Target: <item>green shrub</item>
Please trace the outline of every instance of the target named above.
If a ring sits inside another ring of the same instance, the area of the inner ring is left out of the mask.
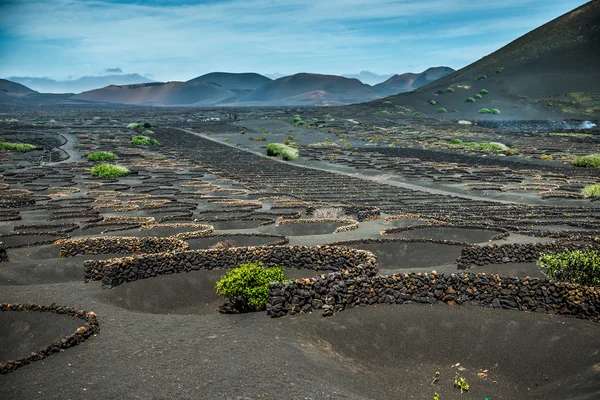
[[[150,137],[139,135],[137,135],[132,138],[131,143],[131,144],[138,145],[158,145],[159,143],[157,140],[149,138]]]
[[[487,76],[485,75],[480,75],[478,76],[477,76],[476,80],[483,80],[487,79]]]
[[[591,154],[584,156],[576,157],[572,162],[573,165],[579,167],[600,167],[600,154]]]
[[[429,100],[428,103],[429,105],[434,106],[432,105],[437,105],[437,102],[434,100]]]
[[[265,141],[268,139],[265,137],[258,137],[254,140],[259,141]]]
[[[296,160],[299,156],[297,150],[282,143],[271,143],[266,146],[267,156],[281,156],[282,159],[286,161]]]
[[[124,167],[112,164],[98,164],[91,168],[90,173],[95,176],[105,178],[117,178],[129,174],[130,170]]]
[[[127,125],[127,128],[130,129],[137,129],[142,127],[143,125],[139,123],[131,123]]]
[[[97,152],[90,153],[87,157],[88,161],[103,161],[114,160],[118,158],[117,155],[111,152],[104,151],[101,151]]]
[[[448,93],[454,92],[454,89],[450,87],[449,87],[444,91]]]
[[[393,103],[390,101],[385,101],[384,100],[383,105],[388,106],[392,105]]]
[[[37,146],[30,144],[22,143],[18,143],[0,142],[0,150],[11,151],[27,152],[32,151],[38,148]]]
[[[440,108],[436,111],[439,113],[445,113],[448,111],[444,108]]]
[[[284,282],[284,277],[283,268],[276,266],[267,269],[262,262],[250,262],[252,263],[241,264],[239,267],[229,270],[226,275],[216,282],[216,290],[219,295],[227,297],[231,305],[237,310],[243,312],[264,310],[268,297],[269,282]]]
[[[496,115],[501,114],[500,110],[496,109],[481,108],[479,111],[480,114],[494,114]]]
[[[501,143],[495,142],[483,142],[475,145],[474,147],[479,150],[483,151],[504,152],[510,149],[509,148],[509,147]]]
[[[474,97],[476,99],[481,99],[484,97],[480,94],[475,94]]]
[[[462,139],[454,138],[449,141],[450,144],[459,145],[465,143],[461,140]]]
[[[144,122],[142,126],[145,129],[149,129],[153,127],[154,127],[154,125],[148,122]]]
[[[582,194],[587,198],[592,197],[600,197],[600,184],[591,184],[593,185],[589,185],[585,186],[582,190]]]
[[[580,250],[566,250],[562,252],[547,254],[542,254],[536,263],[551,279],[584,285],[592,285],[596,286],[600,285],[600,251],[594,250],[588,250],[584,251]]]
[[[142,131],[142,133],[140,134],[145,135],[153,135],[155,132],[151,130],[145,129],[147,130]]]
[[[479,91],[479,94],[484,95],[485,95],[489,94],[489,91],[485,89],[483,89]]]
[[[472,97],[468,97],[465,101],[465,102],[474,103],[476,102],[474,98]]]

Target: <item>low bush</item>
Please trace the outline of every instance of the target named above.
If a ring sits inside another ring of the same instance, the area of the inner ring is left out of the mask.
[[[433,100],[429,100],[428,103],[429,105],[434,106],[432,105],[437,105],[437,101]]]
[[[145,129],[147,130],[142,131],[142,135],[153,135],[155,132],[151,130]]]
[[[485,95],[489,94],[489,91],[485,89],[483,89],[479,91],[479,94],[484,95]]]
[[[440,108],[436,111],[439,113],[445,113],[448,111],[444,108]]]
[[[159,143],[156,139],[152,139],[146,136],[141,135],[137,135],[132,138],[131,143],[131,144],[138,145],[158,145]]]
[[[454,92],[454,89],[450,87],[449,87],[444,91],[448,93]]]
[[[572,165],[579,167],[600,167],[600,154],[591,154],[589,155],[577,157],[572,161]]]
[[[481,108],[479,111],[480,114],[493,114],[497,115],[501,113],[500,110],[496,109]]]
[[[480,94],[475,94],[474,97],[476,99],[481,99],[484,97]]]
[[[265,141],[268,139],[265,137],[258,137],[254,140],[258,141],[262,141],[260,142]]]
[[[87,157],[88,161],[103,161],[114,160],[118,158],[117,155],[111,152],[103,151],[99,151],[97,152],[89,153]]]
[[[480,75],[478,76],[477,76],[476,80],[483,80],[487,79],[487,76],[485,75]]]
[[[459,145],[465,143],[461,140],[462,139],[454,138],[449,141],[450,144]]]
[[[387,106],[391,106],[393,103],[390,101],[385,101],[384,100],[383,105]]]
[[[262,262],[250,262],[252,263],[241,264],[239,267],[229,270],[226,275],[216,282],[216,290],[217,294],[226,297],[233,308],[240,312],[260,311],[265,309],[268,298],[268,291],[269,283],[274,282],[284,282],[284,276],[283,268],[276,266],[267,269]]]
[[[467,97],[469,98],[466,98],[465,102],[474,103],[477,101],[472,97]]]
[[[129,174],[130,170],[125,167],[117,165],[111,164],[98,164],[91,168],[90,173],[95,176],[105,178],[112,178],[112,179],[120,177]]]
[[[588,185],[583,188],[582,191],[583,196],[587,198],[591,198],[600,197],[600,184],[591,184],[593,185]]]
[[[266,146],[266,151],[268,156],[281,156],[282,160],[289,161],[297,159],[299,157],[298,150],[295,149],[282,143],[271,143]]]
[[[27,152],[32,151],[38,148],[37,146],[30,144],[22,143],[18,143],[0,142],[0,150],[8,151],[12,151]]]
[[[131,123],[127,125],[127,128],[130,129],[138,129],[142,127],[143,125],[139,123]]]
[[[493,108],[495,109],[492,109],[490,110],[491,114],[497,115],[501,114],[500,110]]]
[[[558,253],[542,254],[536,263],[551,279],[584,285],[591,285],[596,286],[600,285],[600,251],[594,250],[589,250],[585,251],[581,250],[567,250]]]

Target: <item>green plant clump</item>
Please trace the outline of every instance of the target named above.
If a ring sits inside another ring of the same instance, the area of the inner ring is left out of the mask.
[[[583,188],[581,192],[582,192],[583,196],[587,198],[591,198],[600,197],[600,184],[591,184],[593,185],[588,185]]]
[[[479,91],[479,94],[484,95],[485,95],[489,94],[489,91],[485,89],[483,89]]]
[[[481,99],[484,97],[480,94],[475,94],[474,97],[476,99]]]
[[[584,156],[576,157],[572,162],[573,165],[579,167],[600,167],[600,154],[591,154]]]
[[[391,106],[393,103],[390,101],[385,101],[384,100],[383,105],[387,106]]]
[[[117,155],[111,152],[103,151],[99,151],[97,152],[89,153],[87,157],[88,161],[103,161],[114,160],[118,158]]]
[[[462,139],[454,138],[449,141],[450,144],[459,145],[465,143],[461,140]]]
[[[439,113],[445,113],[448,111],[444,108],[440,108],[436,111]]]
[[[596,250],[567,250],[557,253],[542,254],[536,264],[545,272],[547,276],[558,281],[562,281],[584,285],[600,285],[600,251]]]
[[[138,145],[158,145],[159,143],[156,139],[152,139],[146,136],[138,135],[137,135],[132,138],[131,143],[131,144]]]
[[[299,157],[298,150],[286,145],[282,143],[271,143],[266,146],[267,156],[281,156],[282,160],[289,161],[297,159]]]
[[[129,174],[130,170],[125,167],[117,165],[111,164],[98,164],[91,168],[90,173],[95,176],[105,178],[112,178],[112,179],[120,177]]]
[[[480,75],[478,76],[477,76],[476,80],[483,80],[487,79],[487,76],[485,75]]]
[[[454,92],[454,89],[450,87],[449,87],[444,91],[448,93]]]
[[[256,311],[260,311],[265,309],[268,298],[268,291],[269,283],[274,282],[284,282],[284,277],[283,268],[276,266],[267,269],[262,262],[250,262],[252,263],[241,264],[239,267],[229,270],[226,275],[216,282],[216,290],[219,295],[227,297],[232,306],[237,310],[243,312]]]
[[[142,127],[143,125],[140,123],[131,123],[127,125],[127,129],[137,129]]]
[[[151,130],[147,129],[143,131],[142,130],[142,135],[153,135],[155,132]]]
[[[18,143],[0,142],[0,150],[8,151],[12,151],[27,152],[37,149],[37,146],[30,144],[22,143]]]
[[[481,108],[479,111],[480,114],[493,114],[497,115],[501,113],[500,110],[496,109]]]
[[[472,97],[468,97],[465,101],[465,102],[474,103],[477,101]]]

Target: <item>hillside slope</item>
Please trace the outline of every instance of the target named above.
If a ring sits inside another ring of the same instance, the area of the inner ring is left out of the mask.
[[[36,93],[35,91],[19,83],[4,79],[0,79],[0,93],[16,95],[24,95],[32,93]]]
[[[594,0],[528,33],[495,52],[464,68],[410,93],[393,96],[388,100],[416,111],[444,118],[460,119],[466,118],[557,119],[569,118],[600,119],[600,1]],[[500,115],[479,114],[481,108],[494,108],[500,111]],[[446,109],[447,113],[437,113],[440,108]]]
[[[455,70],[449,67],[445,67],[432,67],[420,73],[406,73],[398,75],[395,75],[383,82],[373,86],[373,88],[379,95],[384,96],[411,91],[441,78],[455,72]]]
[[[249,90],[253,90],[270,83],[272,79],[256,73],[237,73],[213,72],[195,78],[186,82],[198,82],[214,84],[224,89]]]
[[[241,98],[239,102],[258,105],[315,105],[338,104],[348,104],[372,100],[379,97],[371,87],[362,83],[357,79],[352,79],[339,76],[307,73],[301,73],[283,77],[273,81],[249,94]]]
[[[112,85],[104,88],[85,92],[73,97],[72,99],[97,102],[127,104],[146,105],[213,105],[236,95],[232,91],[226,90],[211,84],[196,82],[169,82],[167,83],[155,83],[121,86]]]

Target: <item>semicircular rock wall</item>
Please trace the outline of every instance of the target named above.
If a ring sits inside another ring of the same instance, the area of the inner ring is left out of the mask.
[[[376,258],[371,252],[343,247],[329,246],[261,246],[257,247],[239,247],[224,249],[217,249],[182,251],[140,255],[106,260],[89,260],[84,262],[84,277],[86,282],[93,280],[101,280],[106,287],[113,287],[129,281],[154,277],[161,275],[201,270],[226,269],[236,267],[243,263],[252,262],[263,262],[267,266],[275,264],[291,268],[314,270],[327,270],[344,271],[345,275],[357,275],[374,276],[377,270],[377,263]]]
[[[170,251],[186,251],[190,246],[183,240],[173,237],[128,237],[109,236],[105,237],[83,238],[59,240],[54,243],[61,246],[60,253],[60,257],[64,258],[87,254],[117,254],[140,253],[158,253]]]

